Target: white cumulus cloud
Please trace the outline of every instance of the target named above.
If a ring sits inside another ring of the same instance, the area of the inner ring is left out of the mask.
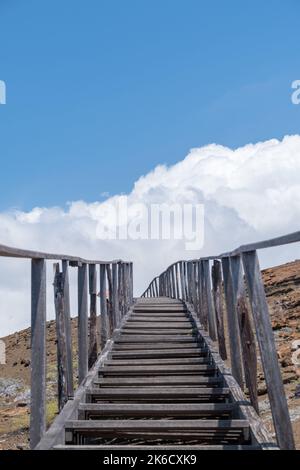
[[[97,235],[98,224],[105,212],[105,223],[110,226],[114,223],[110,208],[119,204],[124,195],[116,195],[100,202],[88,203],[79,200],[68,204],[67,209],[56,207],[35,207],[29,213],[13,210],[0,213],[0,243],[24,248],[77,255],[89,258],[106,259],[120,258],[133,261],[135,273],[135,294],[140,294],[151,278],[175,260],[227,251],[241,244],[275,236],[298,230],[300,218],[300,135],[287,136],[281,141],[274,139],[234,149],[214,144],[192,149],[183,160],[172,166],[159,165],[151,172],[138,180],[127,197],[129,216],[133,221],[136,215],[129,209],[140,203],[147,205],[165,203],[170,204],[183,203],[204,204],[205,218],[204,247],[198,252],[186,251],[184,240],[100,240]],[[0,336],[29,325],[30,317],[29,262],[0,258]],[[264,251],[261,256],[262,264],[274,265],[285,260],[300,257],[298,244],[285,248],[280,248]],[[52,279],[51,262],[49,262],[48,275],[49,318],[53,317],[52,298]],[[75,269],[72,284],[75,289]],[[72,307],[76,315],[76,302]]]

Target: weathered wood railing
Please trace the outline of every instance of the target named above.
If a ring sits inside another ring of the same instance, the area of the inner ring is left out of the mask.
[[[58,406],[60,411],[68,400],[74,396],[73,370],[73,355],[72,346],[70,300],[69,267],[75,267],[78,271],[78,385],[84,380],[98,356],[99,349],[103,349],[106,343],[111,337],[114,329],[116,329],[133,302],[133,267],[131,262],[125,262],[121,260],[108,261],[88,260],[78,257],[25,250],[0,245],[0,256],[31,259],[31,402],[30,425],[30,442],[31,448],[35,447],[41,439],[46,429],[46,313],[47,309],[46,300],[46,260],[56,260],[54,279],[54,295],[56,322],[57,344],[58,392]],[[97,298],[98,292],[100,297],[100,332],[97,327]],[[99,267],[99,282],[98,279],[98,265]]]
[[[225,336],[223,305],[223,292],[226,306],[228,339],[232,374],[242,388],[246,385],[252,405],[258,412],[256,340],[258,344],[265,378],[278,445],[282,449],[294,449],[294,440],[290,418],[278,361],[277,354],[264,287],[257,253],[258,249],[280,246],[300,241],[300,231],[291,234],[269,240],[242,246],[231,252],[203,258],[176,262],[170,266],[162,273],[153,279],[142,296],[148,297],[165,296],[181,299],[191,304],[196,312],[203,327],[207,329],[212,340],[217,341],[220,355],[223,360],[227,359],[227,344]]]

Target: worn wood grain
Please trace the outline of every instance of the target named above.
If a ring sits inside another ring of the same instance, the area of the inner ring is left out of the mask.
[[[212,277],[213,297],[214,305],[216,316],[216,325],[218,342],[219,352],[222,359],[225,360],[227,359],[227,355],[225,338],[224,319],[223,309],[222,286],[222,275],[221,264],[219,260],[214,260],[212,267]]]
[[[45,419],[46,399],[46,264],[44,259],[33,259],[31,263],[31,400],[30,423],[30,447],[34,448],[43,436],[46,425]]]
[[[235,307],[237,313],[240,331],[241,344],[245,378],[246,385],[248,390],[251,402],[257,413],[259,413],[257,383],[257,364],[256,343],[250,319],[247,303],[244,281],[242,270],[242,264],[240,256],[230,257],[230,265],[232,277],[233,289],[233,300]]]
[[[58,405],[59,412],[61,411],[68,399],[67,384],[67,355],[66,332],[64,304],[63,272],[60,272],[59,262],[54,265],[55,272],[53,285],[54,287],[54,299],[55,309],[57,348],[57,361]]]
[[[79,384],[83,381],[88,371],[88,295],[87,266],[88,265],[84,264],[78,268],[78,378]]]
[[[266,383],[271,406],[272,415],[278,443],[281,449],[293,449],[295,448],[292,428],[286,399],[278,361],[274,338],[260,269],[256,251],[252,251],[243,253],[242,257],[247,285],[256,331]]]
[[[224,285],[224,290],[226,307],[228,328],[228,332],[230,348],[230,356],[232,373],[235,378],[241,387],[243,389],[243,379],[242,356],[240,342],[239,327],[237,315],[233,299],[233,289],[230,266],[229,258],[222,258],[222,266]]]

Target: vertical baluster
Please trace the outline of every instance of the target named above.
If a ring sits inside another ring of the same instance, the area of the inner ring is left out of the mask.
[[[206,288],[205,279],[204,264],[204,260],[201,259],[199,262],[198,271],[199,285],[200,301],[199,301],[201,312],[201,320],[200,320],[205,330],[208,330],[208,308],[207,303]]]
[[[292,428],[283,384],[279,366],[271,322],[258,259],[256,251],[250,251],[242,254],[245,276],[247,284],[250,301],[261,357],[266,382],[271,408],[272,415],[278,443],[281,449],[294,449],[295,447]]]
[[[185,300],[185,296],[184,279],[184,275],[183,262],[180,262],[179,265],[180,280],[181,290],[181,299],[184,300]]]
[[[111,268],[110,264],[106,264],[106,268],[108,285],[108,314],[110,333],[110,338],[115,327],[114,320],[114,318],[112,308],[113,302],[112,298],[113,298],[112,278],[111,272]]]
[[[69,278],[69,270],[68,268],[69,264],[67,260],[62,260],[62,266],[63,298],[64,306],[63,306],[65,318],[66,345],[66,355],[67,377],[66,376],[67,384],[67,394],[70,399],[74,396],[73,371],[73,362],[72,339],[71,317],[70,308],[70,301]]]
[[[228,256],[227,257],[222,258],[222,266],[224,286],[225,299],[227,315],[228,331],[229,335],[230,353],[232,374],[237,381],[239,385],[243,388],[243,374],[241,354],[241,350],[239,334],[239,328],[237,315],[234,304],[233,298],[234,298],[232,281],[229,260]]]
[[[90,306],[89,331],[89,348],[88,365],[90,369],[97,359],[98,353],[98,346],[97,323],[97,272],[95,264],[89,264],[89,284]]]
[[[205,291],[207,311],[209,334],[212,340],[215,341],[217,340],[216,328],[215,315],[213,304],[212,295],[211,285],[210,274],[209,260],[205,259],[207,260],[203,260],[203,271],[205,282]]]
[[[109,334],[109,324],[108,319],[107,302],[106,293],[107,295],[106,276],[106,265],[101,263],[100,268],[100,295],[101,321],[101,336],[100,334],[101,342],[101,348],[103,349],[110,335]]]
[[[87,270],[87,265],[88,264],[84,263],[78,266],[78,371],[79,385],[86,376],[88,371],[88,303]]]
[[[254,335],[252,329],[247,303],[242,269],[242,265],[240,256],[235,256],[230,258],[230,264],[233,287],[233,299],[238,318],[240,333],[242,353],[246,385],[248,389],[251,402],[258,413],[259,411],[258,405],[257,382],[257,365],[256,344]]]
[[[46,398],[46,305],[46,264],[44,259],[33,259],[31,263],[31,402],[30,425],[30,445],[32,449],[36,446],[44,434],[46,425],[45,420]]]
[[[227,360],[227,354],[225,340],[224,320],[222,294],[222,279],[221,262],[218,260],[214,260],[212,268],[212,278],[213,294],[213,298],[216,316],[216,321],[218,341],[219,351],[220,355],[223,360]]]
[[[68,399],[67,386],[67,358],[66,354],[67,350],[66,343],[65,315],[64,306],[63,272],[60,272],[59,263],[55,263],[54,266],[55,271],[53,287],[54,285],[54,298],[55,310],[56,326],[57,348],[57,373],[58,381],[57,379],[58,389],[58,410],[61,411]]]

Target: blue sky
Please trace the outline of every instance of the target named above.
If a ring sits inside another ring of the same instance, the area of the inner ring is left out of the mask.
[[[82,199],[88,202],[101,199],[101,194],[128,192],[137,178],[160,163],[172,164],[184,157],[192,147],[198,147],[213,142],[234,147],[287,134],[299,133],[300,107],[291,104],[291,81],[300,79],[299,32],[300,3],[296,0],[241,1],[161,0],[59,0],[0,0],[0,79],[7,83],[7,105],[0,105],[0,185],[1,189],[0,210],[17,207],[26,211],[37,205],[42,206],[64,205],[68,201]]]

